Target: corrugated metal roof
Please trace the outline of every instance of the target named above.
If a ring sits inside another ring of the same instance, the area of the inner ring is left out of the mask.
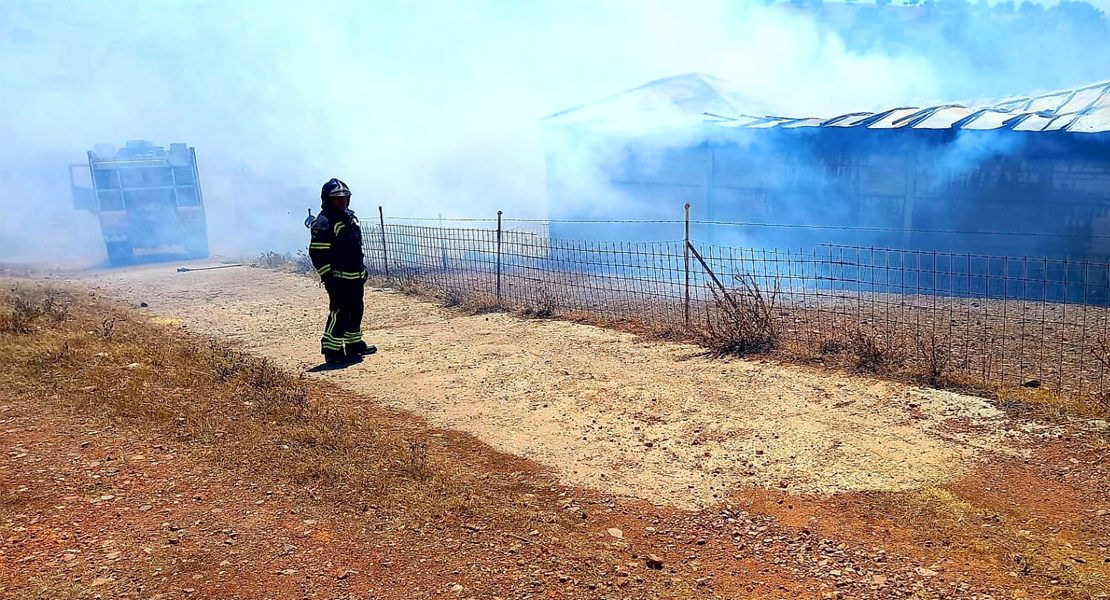
[[[600,100],[558,112],[544,119],[545,123],[552,126],[582,128],[600,132],[636,131],[643,132],[669,129],[715,121],[726,122],[735,120],[745,114],[767,114],[770,110],[743,94],[735,84],[706,74],[692,73],[657,80]]]
[[[1110,80],[1079,88],[1032,96],[1008,99],[974,109],[958,104],[951,104],[929,107],[902,107],[880,112],[849,113],[821,120],[809,119],[808,122],[818,121],[814,126],[823,127],[885,129],[903,128],[928,129],[959,129],[982,130],[1012,129],[1018,131],[1064,131],[1078,133],[1095,133],[1110,132]],[[753,127],[749,124],[729,125],[739,127]]]
[[[878,112],[856,112],[825,118],[798,118],[773,115],[746,98],[736,84],[703,74],[689,74],[654,81],[624,93],[552,115],[545,120],[549,125],[581,127],[596,131],[648,131],[707,123],[730,128],[760,129],[818,127],[885,129],[948,129],[1038,131],[1062,131],[1076,133],[1110,133],[1110,80],[1073,89],[1030,96],[1011,98],[970,106],[951,104],[923,107],[900,107]]]

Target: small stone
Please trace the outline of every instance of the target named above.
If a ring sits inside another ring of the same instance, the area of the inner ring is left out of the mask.
[[[456,584],[452,586],[451,591],[457,593],[461,592],[465,589],[464,588],[461,584]]]
[[[139,510],[145,512],[152,510],[152,505],[148,504],[139,507]]]
[[[144,302],[140,302],[140,307],[145,308],[149,306],[148,303]]]
[[[648,554],[645,560],[645,564],[648,569],[657,570],[661,570],[663,567],[663,560],[656,555],[652,554]]]
[[[109,560],[113,560],[117,559],[120,555],[121,553],[118,551],[114,551],[107,554],[106,557]]]
[[[1041,382],[1036,379],[1028,379],[1022,383],[1023,387],[1030,388],[1038,388],[1041,386]]]
[[[623,539],[623,533],[620,529],[614,528],[609,528],[607,531],[609,534],[611,536],[618,539]]]
[[[925,577],[932,577],[938,575],[938,572],[927,568],[922,567],[918,567],[916,570],[918,574],[919,574]]]
[[[96,587],[110,583],[114,579],[111,577],[100,577],[95,579],[90,583],[91,587]]]

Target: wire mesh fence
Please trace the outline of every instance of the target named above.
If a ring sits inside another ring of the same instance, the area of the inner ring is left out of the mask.
[[[604,242],[548,237],[545,228],[526,231],[503,229],[499,223],[480,228],[385,223],[364,231],[368,269],[378,276],[451,295],[483,295],[489,304],[543,315],[583,313],[609,322],[632,321],[657,330],[695,336],[755,325],[777,350],[831,361],[852,361],[921,375],[988,385],[1038,386],[1068,394],[1105,394],[1106,387],[1110,265],[1102,263],[826,245],[804,250],[736,248],[684,240],[651,242]]]

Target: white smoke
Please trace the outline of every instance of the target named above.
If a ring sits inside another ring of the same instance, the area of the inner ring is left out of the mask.
[[[275,186],[316,188],[331,176],[343,178],[354,190],[353,208],[367,216],[380,204],[395,215],[493,216],[499,208],[516,217],[545,215],[541,117],[663,76],[699,71],[737,82],[752,99],[798,115],[880,109],[919,99],[943,99],[951,75],[924,54],[851,51],[808,13],[726,1],[505,3],[501,2],[213,2],[41,2],[6,0],[0,8],[0,260],[104,255],[94,217],[71,210],[66,163],[80,162],[94,143],[146,139],[162,144],[181,141],[197,147],[214,250],[245,251],[241,230],[264,231],[276,250],[303,246],[302,209],[316,204],[315,198],[287,202]]]

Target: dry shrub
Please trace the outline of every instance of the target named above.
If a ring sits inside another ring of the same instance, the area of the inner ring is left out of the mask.
[[[291,260],[291,256],[287,253],[279,253],[271,251],[267,251],[258,256],[253,262],[254,265],[264,268],[277,269],[284,268]]]
[[[423,296],[428,293],[428,289],[424,286],[415,278],[410,276],[401,275],[389,278],[386,282],[386,286],[399,292],[408,295],[419,296]]]
[[[935,332],[923,333],[919,331],[915,338],[915,347],[918,359],[923,367],[921,375],[926,383],[930,385],[938,385],[943,383],[945,376],[949,369],[951,356],[951,343],[948,338]]]
[[[1103,370],[1110,370],[1110,345],[1105,338],[1099,337],[1096,341],[1091,351],[1094,356],[1101,366]],[[1110,392],[1103,392],[1091,398],[1095,405],[1097,415],[1104,418],[1110,417]]]
[[[469,314],[476,315],[503,312],[507,312],[510,308],[493,294],[479,291],[466,294],[462,307]]]
[[[294,254],[269,251],[262,254],[251,263],[254,266],[299,274],[310,274],[315,275],[316,271],[312,264],[311,259],[304,250],[299,250]]]
[[[833,338],[829,338],[821,341],[818,346],[818,353],[824,355],[837,355],[844,351],[844,343],[840,340]]]
[[[6,294],[3,308],[0,312],[0,332],[17,335],[25,335],[33,332],[37,321],[44,320],[54,323],[64,322],[69,316],[69,302],[61,292],[51,287],[21,287]]]
[[[889,332],[884,335],[872,328],[858,327],[850,333],[848,344],[849,350],[855,361],[855,368],[860,371],[871,373],[882,373],[898,369],[903,365],[906,359],[906,350],[902,338]]]
[[[526,317],[543,319],[555,317],[557,306],[555,295],[546,287],[540,287],[535,294],[533,304],[522,309],[521,314]]]
[[[460,307],[463,305],[466,296],[464,291],[458,288],[449,288],[444,292],[443,305],[448,308],[455,308]]]
[[[400,473],[415,481],[426,482],[432,479],[434,473],[429,464],[427,445],[411,440],[407,440],[406,449],[403,453],[401,458],[395,461]]]
[[[116,323],[118,322],[118,318],[113,315],[102,318],[99,326],[95,331],[95,335],[102,340],[107,340],[112,338],[115,332]]]
[[[705,325],[697,333],[698,341],[718,355],[733,354],[741,356],[770,353],[779,346],[781,338],[780,328],[774,319],[774,313],[779,294],[777,282],[774,290],[764,291],[755,278],[749,275],[734,275],[735,279],[740,283],[740,288],[731,292],[710,288],[713,295],[712,314],[707,313]]]

